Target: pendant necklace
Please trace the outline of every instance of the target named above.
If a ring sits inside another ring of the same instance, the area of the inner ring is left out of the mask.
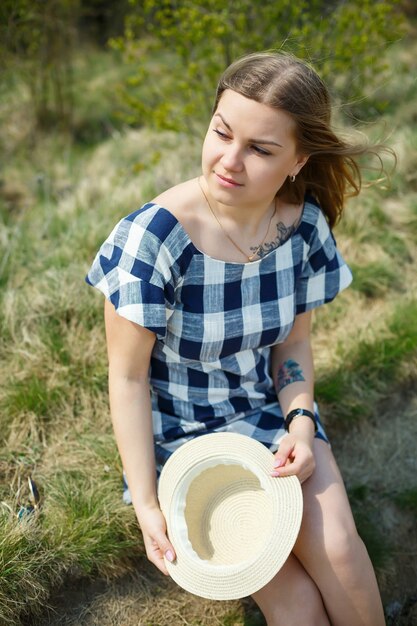
[[[219,225],[222,231],[227,238],[242,255],[251,263],[257,255],[259,251],[263,245],[267,237],[272,221],[272,220],[276,213],[276,203],[274,203],[274,209],[269,221],[265,235],[262,241],[256,249],[250,256],[244,251],[240,247],[230,236],[224,228],[221,223],[219,219],[213,210],[206,194],[204,191],[200,181],[200,177],[198,177],[198,184],[209,208],[211,213]]]

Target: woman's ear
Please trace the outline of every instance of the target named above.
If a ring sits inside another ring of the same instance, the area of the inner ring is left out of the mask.
[[[292,175],[297,175],[301,170],[308,160],[309,159],[309,155],[299,155],[293,173],[292,171]]]

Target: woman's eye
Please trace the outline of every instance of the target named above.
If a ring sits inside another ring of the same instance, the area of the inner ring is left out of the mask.
[[[225,140],[229,138],[228,135],[217,129],[213,129],[214,131],[220,138]]]
[[[262,156],[269,156],[271,153],[264,149],[256,145],[249,145],[250,149],[257,154],[261,155]],[[229,135],[218,129],[213,129],[213,131],[221,140],[226,141],[230,140],[231,139]]]
[[[270,155],[270,152],[267,151],[260,147],[256,145],[253,145],[252,148],[255,153],[266,156]]]

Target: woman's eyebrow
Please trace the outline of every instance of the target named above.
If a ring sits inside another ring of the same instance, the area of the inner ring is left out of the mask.
[[[248,140],[252,143],[260,144],[275,145],[279,147],[283,147],[283,145],[278,143],[278,142],[273,141],[264,139],[250,139]],[[232,132],[232,128],[224,118],[222,114],[218,112],[216,112],[214,116],[214,117],[218,116],[229,131]]]

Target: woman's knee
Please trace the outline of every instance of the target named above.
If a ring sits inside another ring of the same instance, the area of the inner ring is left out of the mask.
[[[334,570],[348,569],[354,567],[359,555],[366,549],[358,533],[354,524],[341,525],[337,528],[333,528],[328,534],[325,539],[325,547],[326,555]]]
[[[329,626],[321,595],[312,579],[304,572],[304,575],[292,577],[291,585],[282,584],[285,589],[277,590],[274,595],[262,599],[267,601],[258,601],[261,599],[258,594],[255,594],[254,598],[262,610],[268,626],[300,626],[300,624],[311,626]]]
[[[305,580],[303,584],[299,586],[298,593],[294,595],[290,606],[286,606],[283,612],[278,605],[276,608],[276,621],[268,622],[268,626],[298,626],[302,625],[315,626],[326,626],[328,623],[325,616],[325,611],[321,595],[313,581],[309,580]]]

